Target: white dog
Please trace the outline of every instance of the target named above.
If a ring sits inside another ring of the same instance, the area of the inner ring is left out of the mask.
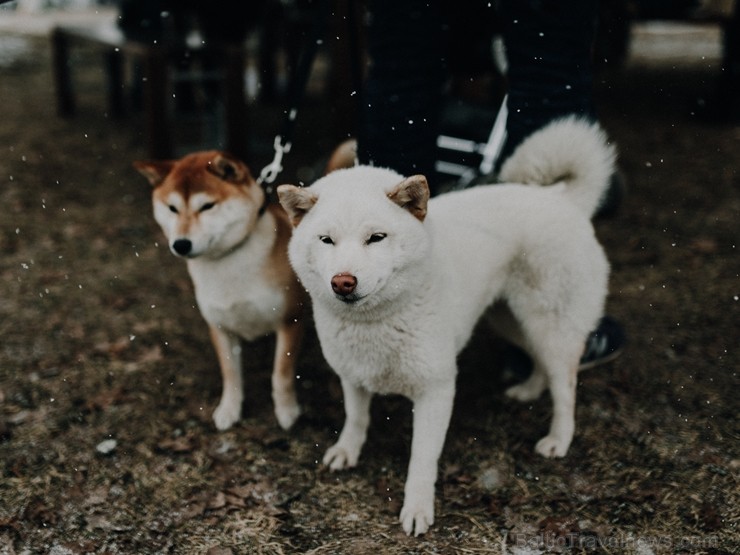
[[[456,356],[465,345],[482,313],[498,300],[508,308],[497,311],[499,327],[529,352],[536,366],[529,380],[508,390],[506,394],[520,400],[534,400],[549,386],[555,408],[549,433],[536,444],[536,451],[546,457],[564,457],[574,434],[576,374],[586,338],[602,314],[607,291],[608,263],[589,220],[607,187],[616,155],[597,126],[571,118],[556,122],[527,139],[503,167],[501,177],[509,182],[548,185],[544,187],[510,184],[480,186],[431,198],[424,176],[403,177],[386,169],[359,166],[330,173],[307,189],[283,184],[277,192],[296,229],[288,247],[291,264],[312,298],[317,331],[325,357],[341,379],[347,418],[337,443],[328,450],[323,461],[334,470],[355,466],[366,436],[372,393],[405,395],[414,402],[411,454],[400,521],[407,535],[426,533],[434,518],[434,490],[438,462],[452,410],[456,376]]]

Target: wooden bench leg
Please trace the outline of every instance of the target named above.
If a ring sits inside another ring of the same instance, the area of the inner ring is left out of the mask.
[[[69,67],[68,63],[69,51],[69,39],[61,29],[54,29],[51,34],[52,59],[58,115],[65,117],[73,115],[75,111],[75,103],[71,84]]]
[[[167,92],[167,72],[166,55],[161,48],[152,47],[148,50],[143,60],[144,104],[149,155],[155,159],[162,159],[169,158],[173,155],[172,144],[167,111],[168,105],[166,96]]]
[[[225,81],[225,117],[227,150],[244,161],[248,159],[247,130],[247,110],[245,98],[244,79],[244,53],[241,47],[235,46],[226,48]]]
[[[121,51],[117,49],[112,49],[105,52],[104,56],[105,66],[107,75],[108,93],[108,108],[112,116],[119,117],[123,115],[125,111],[124,104],[124,98],[123,55]]]

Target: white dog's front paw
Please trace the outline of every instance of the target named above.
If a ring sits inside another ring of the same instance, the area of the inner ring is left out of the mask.
[[[535,451],[539,454],[547,458],[560,458],[565,456],[568,450],[570,444],[570,440],[565,440],[552,435],[548,435],[539,440],[535,447]]]
[[[399,517],[404,532],[408,535],[418,536],[427,532],[429,528],[434,522],[434,504],[433,496],[431,500],[411,499],[405,501]]]
[[[359,457],[360,449],[357,449],[338,443],[326,450],[323,460],[323,464],[327,466],[332,470],[342,470],[348,468],[356,467]]]
[[[291,428],[301,414],[301,408],[297,403],[293,402],[294,403],[287,403],[279,405],[275,404],[275,414],[279,424],[285,431]]]
[[[218,406],[213,413],[213,418],[216,428],[221,431],[231,428],[241,417],[241,400],[232,399],[228,400],[222,399]]]

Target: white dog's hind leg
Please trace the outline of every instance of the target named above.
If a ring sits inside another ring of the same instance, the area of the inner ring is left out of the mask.
[[[434,497],[439,458],[442,450],[452,411],[455,388],[454,382],[442,384],[414,399],[413,435],[408,474],[404,490],[404,502],[399,518],[406,535],[416,535],[425,534],[434,521]]]
[[[519,322],[513,314],[509,306],[504,302],[496,302],[486,313],[486,320],[496,333],[511,343],[519,347],[526,352],[530,351],[526,337]],[[522,383],[514,385],[506,390],[505,394],[509,397],[522,402],[532,401],[540,397],[547,387],[547,378],[542,369],[535,365],[529,378]]]
[[[542,367],[547,378],[553,405],[553,414],[548,435],[541,439],[535,446],[535,451],[548,458],[565,456],[572,440],[575,429],[575,415],[578,362],[583,349],[583,343],[576,338],[554,333],[549,337],[538,342],[536,365]]]
[[[240,419],[243,399],[241,344],[239,337],[226,332],[215,326],[209,326],[211,338],[216,351],[220,366],[222,377],[222,396],[219,404],[212,415],[217,429],[225,430],[229,428]]]
[[[365,389],[356,387],[343,378],[341,381],[343,392],[346,417],[345,422],[337,443],[328,449],[323,458],[323,463],[333,470],[339,470],[356,466],[360,452],[365,441],[370,418],[370,405],[372,394]]]
[[[297,356],[299,351],[303,333],[303,327],[301,321],[290,321],[278,329],[276,333],[276,345],[272,379],[272,395],[276,417],[280,426],[286,430],[294,424],[301,412],[297,399],[295,385],[295,368]]]
[[[556,457],[565,457],[573,437],[575,429],[576,376],[578,366],[574,366],[567,374],[567,378],[563,376],[551,381],[550,390],[553,402],[553,415],[548,435],[539,440],[535,447],[535,451],[545,457],[551,458]]]
[[[540,366],[535,364],[532,373],[526,381],[508,388],[505,393],[510,398],[523,402],[533,401],[540,397],[547,387],[547,376]]]

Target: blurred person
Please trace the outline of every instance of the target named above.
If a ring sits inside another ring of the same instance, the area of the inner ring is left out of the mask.
[[[358,159],[360,163],[390,168],[403,175],[423,174],[429,177],[433,195],[440,191],[435,174],[440,118],[451,71],[451,51],[455,62],[465,58],[465,49],[475,56],[481,40],[490,42],[491,36],[485,32],[495,27],[492,18],[499,17],[506,58],[507,109],[506,136],[496,164],[496,170],[525,138],[556,118],[575,114],[594,121],[595,117],[592,94],[592,54],[597,24],[599,5],[597,0],[500,0],[494,7],[474,5],[473,17],[467,16],[470,5],[443,1],[409,0],[405,2],[390,0],[369,0],[367,46],[370,65],[363,93],[358,136]],[[596,329],[587,337],[581,369],[611,361],[621,352],[626,338],[622,326],[610,316],[604,316]],[[511,345],[505,353],[505,367],[521,376],[531,372],[532,362],[524,352]],[[611,189],[619,193],[619,184],[615,176]],[[607,200],[614,204],[620,196],[616,194]],[[601,210],[610,212],[614,207],[607,204]],[[463,27],[450,28],[450,20]]]

